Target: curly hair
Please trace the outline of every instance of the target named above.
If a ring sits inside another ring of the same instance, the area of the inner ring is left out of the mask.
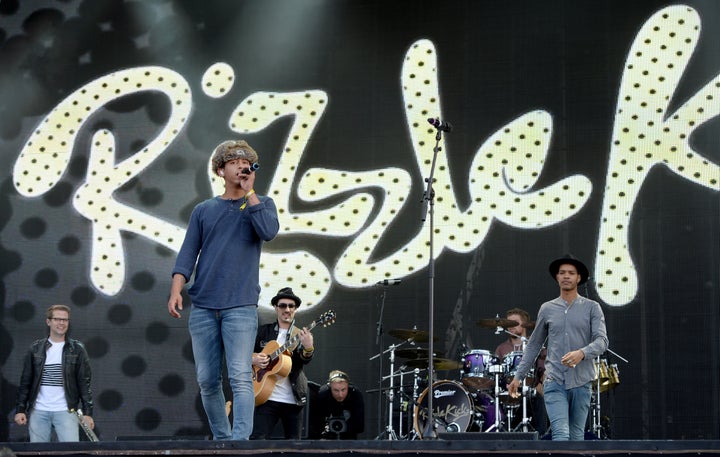
[[[218,169],[223,168],[226,162],[237,159],[243,159],[247,160],[251,163],[256,163],[258,160],[258,153],[244,140],[230,140],[220,143],[214,150],[212,158],[212,170],[217,173]]]

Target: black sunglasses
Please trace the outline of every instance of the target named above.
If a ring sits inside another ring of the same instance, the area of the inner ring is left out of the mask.
[[[288,308],[290,309],[294,309],[298,306],[294,303],[290,304],[286,303],[280,303],[276,305],[279,308],[284,309]]]

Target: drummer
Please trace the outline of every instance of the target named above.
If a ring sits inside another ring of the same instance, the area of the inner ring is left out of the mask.
[[[516,326],[507,328],[505,333],[509,333],[508,338],[496,347],[495,353],[499,360],[504,360],[505,356],[513,352],[523,352],[523,339],[527,342],[527,330],[533,327],[528,311],[518,308],[513,308],[506,311],[506,319],[517,322]],[[532,417],[531,424],[541,437],[547,432],[547,417],[545,409],[543,394],[544,363],[546,355],[544,348],[541,352],[535,365],[535,377],[537,384],[534,386],[537,394],[531,399]]]
[[[512,308],[506,312],[506,319],[517,322],[516,326],[507,328],[507,332],[509,332],[508,338],[496,348],[495,353],[500,360],[503,360],[506,355],[512,352],[523,351],[523,343],[522,338],[527,338],[527,330],[530,320],[528,312],[519,308]]]

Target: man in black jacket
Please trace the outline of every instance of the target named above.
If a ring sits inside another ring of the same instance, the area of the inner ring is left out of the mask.
[[[35,341],[31,346],[24,360],[22,373],[17,393],[15,423],[19,425],[27,425],[29,413],[29,433],[31,442],[51,442],[51,432],[54,427],[59,442],[79,441],[78,417],[75,412],[80,406],[84,415],[83,419],[87,427],[94,428],[92,413],[91,369],[88,355],[82,343],[68,337],[70,308],[64,305],[51,305],[46,312],[46,324],[49,330],[49,336]]]
[[[258,405],[257,394],[253,431],[250,439],[269,439],[277,423],[281,421],[285,439],[300,439],[300,413],[307,400],[307,378],[303,370],[304,365],[310,362],[314,354],[313,337],[307,328],[298,329],[294,324],[295,313],[302,300],[287,287],[280,290],[271,301],[277,316],[276,322],[259,326],[253,356],[253,366],[260,370],[267,370],[266,377],[263,390],[271,391],[265,402]],[[266,349],[277,349],[290,342],[287,350],[292,356],[280,355],[290,360],[271,359]],[[273,370],[282,364],[291,362],[291,370],[282,377],[281,372]]]
[[[364,431],[364,402],[362,394],[351,382],[349,377],[345,372],[338,370],[332,370],[329,375],[326,384],[319,389],[318,395],[311,407],[310,419],[311,423],[310,429],[315,431],[320,430],[320,437],[326,439],[333,439],[352,440],[357,439],[358,435]],[[310,438],[318,438],[314,436]]]

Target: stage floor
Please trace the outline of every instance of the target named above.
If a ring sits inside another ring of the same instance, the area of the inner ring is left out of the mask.
[[[680,441],[599,440],[576,442],[556,442],[532,439],[527,436],[504,436],[498,440],[499,434],[457,434],[451,439],[418,440],[414,441],[396,440],[319,441],[311,440],[234,441],[184,440],[153,440],[64,443],[24,443],[18,442],[0,443],[2,447],[8,448],[18,456],[159,456],[273,455],[296,456],[312,454],[353,455],[390,455],[411,454],[467,456],[480,453],[525,456],[529,454],[545,456],[552,455],[571,455],[636,456],[666,454],[680,455],[687,454],[698,456],[720,454],[720,441],[711,440],[705,441],[694,440]],[[11,455],[5,448],[5,453],[0,452],[0,457]]]

